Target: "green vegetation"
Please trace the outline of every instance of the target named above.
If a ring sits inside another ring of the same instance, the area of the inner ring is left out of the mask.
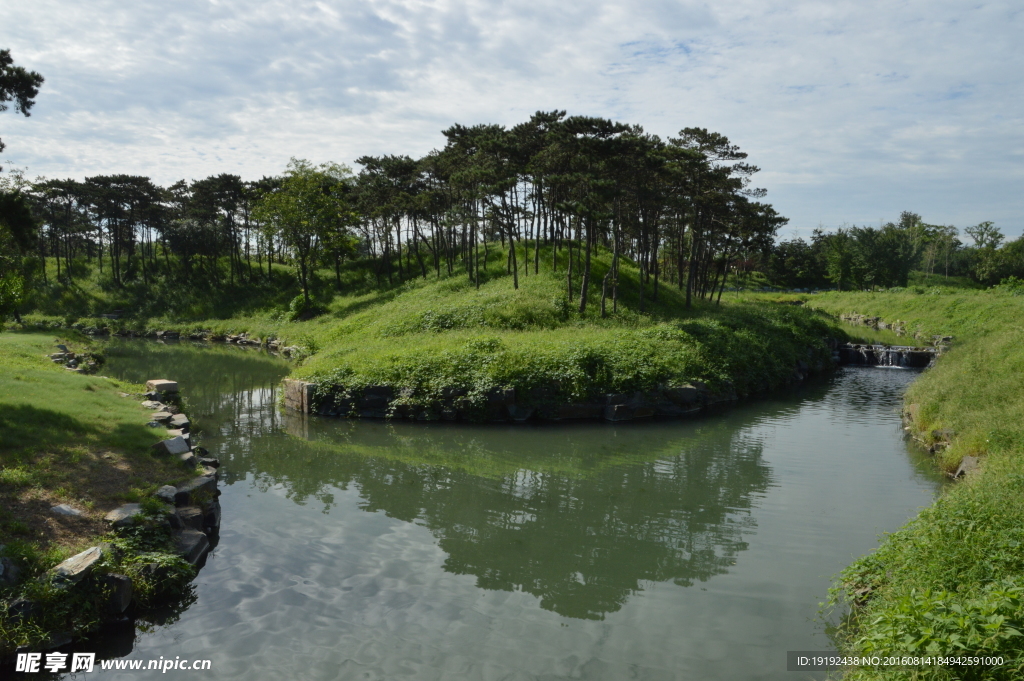
[[[850,652],[873,653],[900,651],[942,654],[1001,654],[1011,661],[1006,668],[946,671],[935,668],[895,671],[861,670],[848,676],[853,679],[954,678],[1017,679],[1024,673],[1024,442],[1024,321],[1024,300],[1012,283],[985,292],[976,290],[829,294],[811,297],[809,304],[834,314],[853,312],[906,323],[908,331],[926,339],[941,334],[955,335],[953,347],[909,388],[906,398],[915,436],[930,444],[945,440],[944,430],[954,432],[949,446],[938,453],[936,463],[951,472],[964,456],[980,457],[981,467],[896,533],[888,536],[877,551],[857,561],[841,575],[837,593],[862,602],[839,632],[842,646]]]
[[[146,427],[149,412],[128,394],[142,392],[142,386],[71,372],[51,362],[47,356],[59,339],[79,353],[88,341],[77,336],[58,339],[41,333],[0,333],[0,538],[1,556],[12,560],[22,573],[17,585],[0,584],[0,654],[11,652],[6,646],[39,644],[55,632],[90,628],[98,616],[97,607],[110,589],[99,583],[70,595],[48,581],[37,579],[50,567],[100,540],[106,531],[103,514],[126,501],[140,501],[159,485],[176,482],[186,476],[180,466],[152,456],[149,449],[163,430]],[[108,556],[101,570],[137,576],[143,598],[174,586],[182,569],[179,560],[169,555],[147,561],[171,564],[167,571],[143,575],[139,557],[116,551]],[[9,614],[6,606],[19,597],[29,597],[41,605],[42,617],[22,620]],[[50,507],[64,502],[84,512],[80,517],[56,516]],[[147,549],[147,555],[166,548],[167,536]],[[119,546],[130,539],[103,537]]]

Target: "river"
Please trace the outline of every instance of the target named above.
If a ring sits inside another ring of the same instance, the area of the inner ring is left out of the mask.
[[[104,373],[138,382],[164,377],[178,380],[200,442],[222,462],[223,520],[219,544],[195,582],[196,600],[179,618],[107,644],[130,659],[209,659],[212,672],[169,671],[160,678],[428,680],[770,679],[821,678],[786,671],[786,650],[826,650],[832,647],[816,614],[834,575],[933,500],[943,483],[927,458],[903,441],[898,414],[902,394],[916,371],[847,367],[828,379],[688,420],[611,424],[488,425],[358,422],[281,413],[277,388],[290,365],[261,352],[236,347],[113,341],[107,347]],[[137,679],[140,672],[100,671],[98,677]]]

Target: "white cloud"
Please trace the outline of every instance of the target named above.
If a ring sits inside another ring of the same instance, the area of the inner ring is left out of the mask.
[[[161,182],[228,171],[250,178],[281,171],[290,156],[350,162],[362,154],[423,153],[443,143],[440,130],[456,122],[517,124],[536,110],[562,109],[637,123],[664,137],[692,124],[723,132],[751,154],[770,199],[797,229],[895,218],[900,210],[915,210],[931,221],[964,225],[990,218],[1014,236],[1024,228],[1021,160],[1024,57],[1016,43],[1024,22],[1014,3],[908,2],[735,2],[713,5],[665,0],[633,4],[618,2],[562,3],[437,0],[280,2],[80,3],[41,0],[0,6],[0,25],[18,27],[5,38],[16,60],[47,77],[32,117],[0,116],[0,136],[9,144],[4,158],[34,175],[81,177],[109,171],[148,174]]]

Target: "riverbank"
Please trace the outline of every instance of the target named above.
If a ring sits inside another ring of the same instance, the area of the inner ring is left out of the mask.
[[[159,600],[181,600],[194,571],[191,563],[178,555],[173,528],[164,522],[167,508],[154,496],[162,485],[184,483],[199,472],[176,457],[156,453],[152,446],[174,434],[161,426],[146,425],[160,415],[140,404],[145,387],[83,372],[73,368],[91,349],[88,340],[73,334],[56,340],[51,335],[7,332],[0,334],[0,610],[0,659],[22,646],[30,650],[52,648],[94,629],[103,621],[120,618],[130,605],[137,616]],[[114,518],[119,509],[128,511]]]
[[[582,418],[629,419],[655,415],[678,416],[712,404],[778,388],[833,367],[828,339],[844,337],[841,327],[825,315],[795,306],[731,300],[718,304],[698,300],[687,310],[683,291],[671,286],[640,285],[640,271],[626,260],[621,261],[617,294],[612,285],[603,285],[612,267],[612,254],[600,249],[593,254],[588,306],[581,313],[578,287],[570,298],[566,286],[569,255],[544,247],[535,269],[520,271],[517,280],[507,271],[507,251],[492,247],[476,282],[463,273],[421,276],[400,284],[369,286],[355,278],[356,268],[346,274],[349,294],[324,294],[312,319],[271,308],[235,312],[227,319],[140,317],[130,309],[117,319],[55,317],[26,312],[25,325],[74,324],[86,331],[159,337],[224,339],[266,345],[299,360],[292,377],[316,385],[308,405],[316,413],[365,417],[479,421]]]
[[[976,669],[957,675],[937,667],[895,671],[855,670],[847,679],[961,678],[1020,679],[1024,661],[1024,477],[1024,299],[1006,290],[950,292],[936,295],[909,292],[824,294],[808,298],[808,305],[833,314],[858,313],[899,327],[907,337],[953,336],[951,349],[907,390],[904,419],[911,434],[935,451],[936,465],[952,474],[970,456],[980,466],[902,529],[886,537],[880,548],[844,570],[833,597],[857,604],[851,617],[840,630],[840,645],[848,653],[884,655],[895,651],[944,655],[1003,655],[1011,663],[1000,669]]]

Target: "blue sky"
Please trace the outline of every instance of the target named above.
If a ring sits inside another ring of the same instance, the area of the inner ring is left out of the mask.
[[[556,109],[636,123],[665,138],[688,126],[706,127],[731,137],[762,170],[755,180],[790,223],[780,236],[807,235],[814,228],[895,220],[903,209],[918,212],[929,222],[962,227],[990,219],[1013,238],[1024,230],[1024,5],[1012,2],[893,1],[759,2],[504,2],[480,0],[269,2],[179,0],[174,3],[37,0],[0,4],[0,47],[10,47],[16,62],[47,77],[31,117],[0,113],[4,168],[21,167],[32,177],[80,177],[106,173],[146,174],[163,184],[228,171],[249,179],[282,172],[290,156],[351,164],[363,154],[402,153],[417,156],[443,144],[440,130],[455,122],[516,124],[535,111]]]

